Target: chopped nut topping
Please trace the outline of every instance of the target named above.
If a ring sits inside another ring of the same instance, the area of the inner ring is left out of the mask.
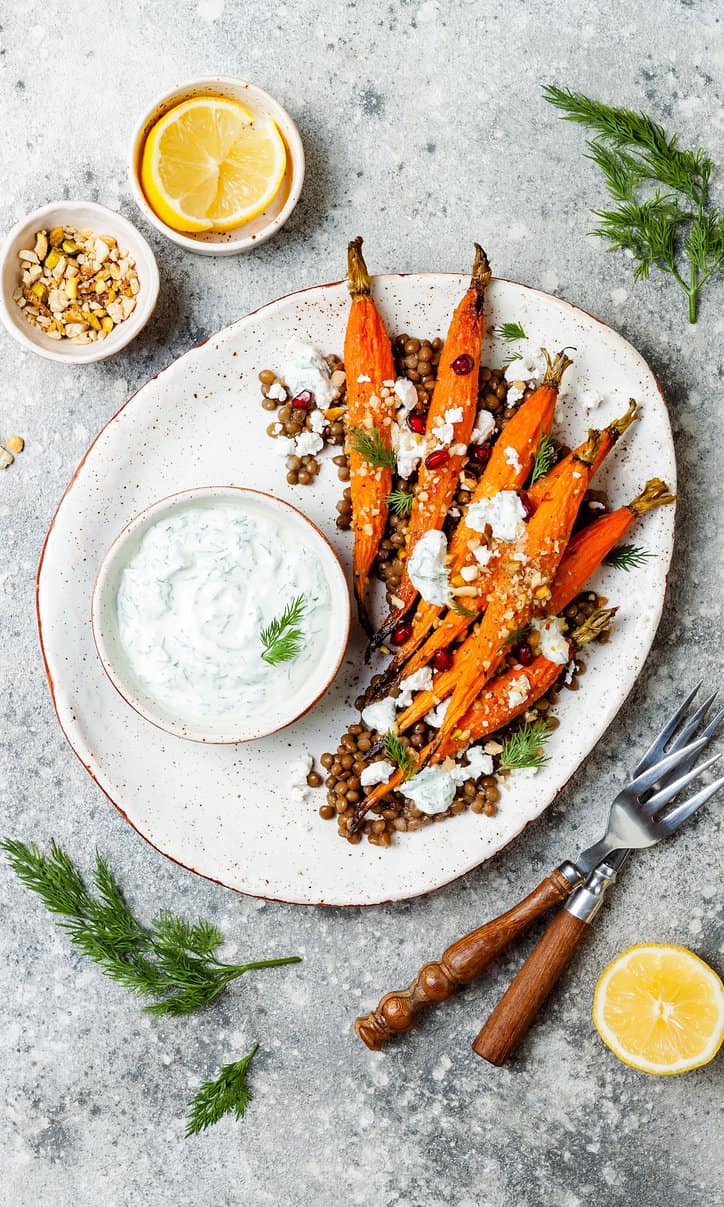
[[[24,249],[18,253],[21,271],[20,282],[12,297],[30,324],[37,327],[53,340],[68,339],[79,345],[105,339],[112,330],[133,312],[140,287],[134,261],[126,249],[121,249],[113,237],[67,227],[55,227],[50,232],[43,230],[36,232],[34,250]]]

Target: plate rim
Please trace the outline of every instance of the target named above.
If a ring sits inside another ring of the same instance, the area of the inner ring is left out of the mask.
[[[60,511],[77,482],[95,446],[142,390],[211,341],[266,310],[290,299],[344,285],[346,277],[308,286],[279,295],[242,315],[198,341],[137,386],[102,426],[86,449],[67,484],[54,510],[42,544],[35,577],[35,609],[41,655],[53,707],[59,727],[70,749],[94,783],[132,829],[154,850],[181,868],[229,891],[263,901],[312,908],[345,909],[368,909],[420,899],[456,883],[493,858],[497,851],[434,886],[376,901],[350,902],[309,901],[252,892],[227,883],[186,863],[164,850],[138,828],[124,809],[100,782],[92,767],[84,760],[63,723],[56,696],[55,682],[48,661],[40,608],[40,584],[48,546]],[[564,782],[558,786],[545,807],[536,816],[523,821],[500,850],[508,846],[542,815],[560,795],[600,743],[636,685],[653,648],[662,618],[675,543],[678,496],[673,503],[672,520],[673,537],[664,575],[665,585],[657,601],[652,638],[638,672],[603,732]],[[588,318],[641,360],[650,374],[662,403],[676,469],[676,452],[666,400],[659,378],[643,354],[620,333],[596,315],[564,298],[515,279],[495,276],[491,280],[518,287]],[[407,278],[467,278],[468,274],[448,271],[410,271],[372,275],[372,282],[392,282]]]

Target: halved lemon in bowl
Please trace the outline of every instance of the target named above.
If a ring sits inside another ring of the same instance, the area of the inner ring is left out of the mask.
[[[286,145],[274,121],[265,114],[254,114],[237,101],[219,96],[199,96],[183,101],[159,118],[148,134],[141,158],[141,181],[147,200],[159,218],[173,229],[184,232],[227,231],[248,222],[269,206],[281,187],[287,163]]]
[[[641,1072],[669,1075],[687,1071],[708,1063],[716,1054],[724,1039],[724,985],[715,971],[695,954],[683,947],[660,944],[641,944],[625,950],[605,968],[594,991],[593,1021],[602,1039],[620,1060]]]

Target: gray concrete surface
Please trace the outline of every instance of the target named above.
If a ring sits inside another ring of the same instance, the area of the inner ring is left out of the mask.
[[[639,748],[677,691],[701,675],[714,684],[721,678],[723,280],[708,288],[695,329],[686,324],[685,300],[667,279],[633,287],[629,264],[590,238],[588,208],[602,199],[596,172],[582,159],[582,132],[560,122],[540,97],[540,84],[551,80],[649,110],[721,159],[724,116],[721,8],[712,0],[594,5],[559,0],[313,4],[223,0],[100,4],[27,1],[2,7],[0,57],[3,122],[0,227],[58,196],[89,197],[121,210],[145,230],[158,254],[163,280],[161,305],[143,337],[108,364],[71,370],[40,361],[0,335],[0,434],[23,433],[28,449],[0,481],[1,831],[45,844],[54,834],[86,869],[96,845],[106,852],[142,917],[164,907],[217,919],[239,951],[264,953],[272,941],[306,957],[296,969],[249,979],[200,1017],[157,1022],[76,953],[35,900],[2,870],[0,1203],[5,1207],[182,1207],[244,1203],[252,1207],[479,1207],[577,1207],[586,1203],[707,1207],[721,1201],[721,1062],[683,1078],[649,1079],[622,1066],[603,1047],[589,1022],[593,984],[605,961],[633,941],[665,940],[688,944],[722,971],[721,809],[698,821],[675,844],[638,859],[516,1063],[497,1072],[470,1054],[469,1042],[514,965],[504,958],[487,983],[453,1002],[408,1041],[377,1057],[349,1034],[352,1016],[460,933],[509,903],[593,831],[630,748]],[[492,863],[428,899],[367,912],[305,910],[236,897],[179,869],[147,847],[102,797],[68,749],[56,724],[39,656],[34,613],[34,574],[43,536],[62,491],[90,439],[131,390],[203,336],[280,293],[339,276],[344,244],[363,231],[381,270],[461,269],[473,237],[482,237],[498,272],[554,291],[612,323],[648,357],[666,392],[676,437],[681,489],[677,546],[664,620],[645,672],[610,733],[554,808]],[[217,261],[187,256],[145,225],[130,198],[124,157],[138,111],[165,86],[212,71],[246,77],[273,91],[298,119],[309,157],[304,199],[283,234],[251,256]],[[259,1039],[254,1102],[243,1124],[225,1121],[201,1138],[183,1139],[184,1103],[200,1079]]]

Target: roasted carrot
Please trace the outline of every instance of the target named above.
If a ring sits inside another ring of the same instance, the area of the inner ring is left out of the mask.
[[[454,313],[442,353],[426,425],[428,439],[442,425],[452,427],[452,439],[429,451],[421,465],[407,531],[405,558],[405,567],[418,541],[428,531],[441,529],[457,486],[460,473],[468,452],[468,445],[476,418],[481,344],[484,333],[484,296],[492,273],[485,252],[477,243],[470,285]],[[398,602],[373,638],[371,647],[376,648],[388,639],[418,597],[406,568],[395,594]],[[447,413],[460,410],[461,417],[453,421],[446,418]]]
[[[422,647],[415,651],[412,637],[402,653],[412,646],[412,652],[403,659],[397,655],[379,678],[368,698],[379,698],[388,693],[402,678],[429,664],[438,650],[446,649],[463,635],[477,617],[449,610],[438,627],[427,637]],[[627,412],[604,429],[592,469],[592,475],[599,468],[604,458],[637,416],[637,403],[631,398]],[[534,507],[570,467],[574,453],[570,453],[525,492]],[[479,578],[480,594],[470,602],[469,611],[480,612],[487,606],[495,565],[492,561]],[[413,636],[420,608],[420,604],[413,620]],[[466,527],[466,541],[473,534]],[[577,451],[581,452],[585,446],[584,442]],[[536,395],[531,395],[530,403]]]
[[[530,474],[541,437],[550,433],[558,393],[564,372],[573,362],[561,351],[552,360],[544,348],[547,367],[543,382],[531,394],[505,426],[504,431],[493,447],[490,459],[472,494],[469,506],[493,496],[502,490],[520,490]],[[412,634],[395,655],[374,690],[378,698],[397,677],[397,672],[408,660],[425,639],[443,609],[420,599],[412,621]],[[468,527],[463,516],[451,539],[448,557],[451,584],[459,589],[463,584],[462,569],[476,563],[469,544],[480,541],[480,533]],[[500,551],[500,543],[492,543],[493,556],[476,582],[477,599],[486,598]],[[451,627],[455,634],[463,633],[471,621],[463,615],[451,611],[449,615]],[[409,672],[428,663],[426,659],[416,661]],[[471,600],[466,599],[465,608],[470,611],[474,606]],[[436,644],[435,649],[444,647]]]
[[[661,480],[653,479],[646,483],[644,490],[627,505],[603,516],[578,532],[571,540],[551,583],[551,593],[544,610],[545,616],[556,616],[579,594],[605,557],[624,536],[637,517],[659,505],[673,502],[675,497]],[[451,694],[460,675],[461,655],[467,642],[454,654],[450,669],[438,674],[431,690],[418,692],[411,705],[399,714],[395,726],[396,732],[403,733]]]
[[[441,762],[471,744],[493,734],[510,723],[534,704],[551,688],[561,674],[563,667],[539,654],[525,669],[517,665],[505,671],[493,679],[464,716],[457,732],[446,737],[435,751],[432,742],[419,753],[418,766],[423,766],[428,760],[433,763]],[[569,655],[573,656],[577,648],[592,640],[608,627],[616,610],[603,608],[596,611],[572,634],[569,644]],[[364,816],[390,793],[401,787],[406,776],[398,768],[387,782],[376,786],[356,808],[351,833],[358,828]],[[525,701],[511,705],[510,697],[516,682],[524,674],[530,686]]]
[[[606,457],[617,441],[638,417],[638,403],[631,397],[626,413],[602,430],[598,449],[591,473],[595,474]],[[562,458],[545,476],[528,488],[527,495],[532,504],[536,506],[557,479],[570,469],[570,458],[585,447],[585,441],[578,449]]]
[[[349,458],[354,540],[353,563],[353,583],[360,621],[368,633],[372,632],[367,605],[367,588],[370,571],[386,527],[388,511],[387,500],[391,490],[394,455],[391,451],[392,424],[396,409],[394,392],[395,366],[390,340],[381,317],[370,295],[370,278],[361,252],[363,239],[359,237],[348,244],[348,285],[352,299],[344,343],[344,357],[347,380],[347,428],[346,451]],[[374,455],[375,445],[379,455]]]
[[[433,745],[436,750],[448,736],[457,730],[460,720],[488,680],[494,675],[506,655],[508,643],[513,632],[543,610],[550,595],[550,583],[562,559],[583,497],[588,486],[600,438],[600,432],[591,432],[585,448],[573,454],[568,472],[561,475],[544,496],[527,526],[526,531],[509,554],[502,559],[488,606],[471,641],[466,643],[459,660],[459,674],[446,715]]]

